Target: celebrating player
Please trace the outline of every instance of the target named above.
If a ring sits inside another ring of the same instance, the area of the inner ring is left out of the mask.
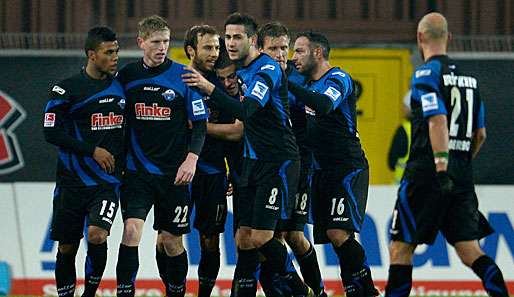
[[[59,156],[57,168],[56,187],[54,193],[51,238],[59,242],[56,262],[55,275],[58,295],[62,297],[74,296],[76,280],[75,259],[84,228],[84,221],[87,220],[87,255],[85,269],[85,280],[84,297],[94,297],[105,268],[107,257],[107,238],[119,204],[119,190],[124,159],[123,132],[125,97],[121,85],[113,79],[117,69],[119,47],[115,33],[106,27],[96,27],[89,30],[85,44],[85,51],[87,58],[86,67],[79,73],[54,85],[50,93],[44,116],[44,136],[48,142],[59,147]]]
[[[418,25],[417,34],[418,46],[425,63],[417,68],[411,82],[411,108],[413,115],[411,149],[406,169],[399,188],[397,201],[394,209],[391,236],[389,279],[386,289],[386,296],[409,296],[412,284],[412,261],[415,248],[419,244],[433,244],[439,230],[454,248],[462,262],[473,270],[482,280],[484,287],[490,296],[509,296],[501,271],[494,261],[483,253],[478,240],[494,232],[478,209],[478,202],[474,187],[472,173],[472,160],[477,154],[485,139],[484,107],[480,96],[478,82],[476,78],[460,71],[458,67],[446,54],[449,33],[446,19],[440,13],[431,13],[424,16]]]

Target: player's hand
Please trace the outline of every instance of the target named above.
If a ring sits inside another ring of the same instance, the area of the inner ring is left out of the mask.
[[[195,173],[197,160],[198,160],[198,156],[196,154],[190,153],[186,156],[186,160],[182,163],[177,172],[174,183],[176,185],[186,185],[192,182]]]
[[[201,74],[196,70],[189,66],[184,68],[186,70],[191,72],[183,74],[182,75],[182,79],[185,84],[186,84],[190,87],[196,87],[202,92],[208,95],[211,95],[213,91],[215,86],[210,82]]]
[[[115,159],[113,155],[108,151],[105,149],[100,147],[96,147],[93,154],[93,158],[100,166],[105,172],[109,173],[113,173],[115,168]]]
[[[436,177],[441,190],[443,195],[447,195],[447,194],[451,193],[454,187],[454,184],[447,171],[439,171],[436,173]]]

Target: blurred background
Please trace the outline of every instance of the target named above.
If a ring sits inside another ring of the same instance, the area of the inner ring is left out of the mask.
[[[499,261],[512,288],[514,280],[514,199],[514,0],[161,0],[0,0],[0,215],[5,221],[0,228],[0,294],[2,290],[2,275],[8,275],[6,285],[17,294],[43,292],[52,279],[55,245],[47,237],[56,160],[56,149],[44,142],[41,131],[42,115],[49,89],[55,83],[79,71],[86,61],[83,46],[87,30],[94,25],[108,25],[116,31],[120,42],[121,66],[142,56],[136,45],[137,23],[141,18],[154,14],[166,17],[172,30],[171,58],[182,63],[187,63],[182,46],[184,32],[193,25],[204,23],[213,25],[222,31],[225,16],[236,11],[253,15],[260,24],[277,20],[287,25],[293,34],[307,29],[327,34],[332,46],[330,61],[333,66],[340,66],[351,74],[358,87],[358,130],[370,164],[371,182],[368,221],[369,231],[362,233],[371,248],[372,267],[380,280],[385,280],[387,267],[387,225],[395,197],[395,177],[401,169],[401,155],[395,154],[393,140],[405,123],[408,102],[404,101],[413,69],[422,63],[417,50],[415,33],[418,20],[427,12],[438,11],[447,17],[453,38],[449,45],[449,54],[465,70],[478,78],[486,108],[487,140],[475,163],[474,174],[481,205],[499,233],[492,241],[484,243]],[[439,246],[421,251],[421,278],[426,280],[457,279],[466,281],[475,280],[448,252],[448,248],[442,240]],[[153,232],[147,229],[149,258],[139,274],[145,279],[156,278],[153,256]],[[325,266],[329,279],[337,280],[337,266],[328,249],[320,249],[319,254]],[[229,279],[232,272],[234,250],[228,234],[225,249],[226,266],[220,278]],[[195,241],[191,239],[190,278],[196,279]],[[120,237],[115,228],[110,252],[116,252]],[[106,279],[113,279],[108,267]],[[34,279],[45,280],[34,286]],[[109,262],[114,266],[115,254]],[[32,286],[41,291],[29,291]]]

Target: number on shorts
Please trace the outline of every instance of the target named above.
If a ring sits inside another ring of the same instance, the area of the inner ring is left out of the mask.
[[[274,205],[275,204],[278,193],[278,188],[274,188],[271,190],[271,194],[269,198],[269,203],[270,205]]]
[[[112,218],[115,212],[115,209],[116,205],[114,202],[110,202],[110,204],[105,215],[109,218]],[[104,216],[104,214],[106,210],[108,201],[107,200],[103,200],[102,203],[102,207],[99,214],[101,215],[99,216]]]
[[[331,215],[334,216],[336,211],[337,213],[337,215],[343,215],[345,208],[344,202],[344,198],[333,198],[332,201]],[[339,202],[336,201],[339,200]]]
[[[300,208],[300,210],[304,211],[306,209],[308,196],[307,193],[303,193],[301,197]]]
[[[174,219],[173,218],[173,223],[184,223],[187,221],[188,207],[187,205],[183,207],[181,206],[177,206],[175,209],[175,213],[176,215]],[[182,219],[181,217],[182,215]]]

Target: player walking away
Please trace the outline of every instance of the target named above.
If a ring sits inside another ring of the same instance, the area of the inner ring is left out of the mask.
[[[418,244],[433,244],[439,229],[448,242],[453,245],[461,261],[480,277],[486,290],[490,296],[509,296],[501,271],[496,263],[481,250],[478,240],[494,232],[478,209],[478,202],[472,178],[472,160],[477,154],[485,139],[484,107],[480,95],[477,79],[470,75],[461,72],[456,64],[451,61],[446,54],[449,35],[446,18],[438,13],[431,13],[424,16],[418,25],[417,36],[418,46],[425,63],[416,69],[411,82],[412,95],[411,106],[413,114],[412,131],[412,144],[407,166],[398,193],[398,198],[394,209],[391,236],[389,279],[386,289],[386,296],[408,296],[412,285],[412,261],[414,250]]]
[[[304,101],[307,118],[307,137],[315,158],[315,171],[312,184],[312,199],[315,243],[331,243],[339,259],[342,279],[347,296],[373,296],[378,295],[373,283],[363,247],[355,239],[354,232],[360,232],[365,214],[369,180],[368,164],[360,144],[356,124],[354,85],[351,76],[338,67],[331,67],[328,61],[330,48],[327,38],[323,34],[309,32],[299,34],[295,40],[293,60],[298,71],[308,78],[304,88],[290,80],[289,89],[298,99]]]
[[[119,79],[124,87],[127,98],[127,134],[128,148],[127,163],[121,202],[124,227],[122,242],[120,246],[116,271],[118,296],[134,296],[134,284],[138,269],[138,246],[141,238],[143,225],[149,211],[154,205],[154,229],[160,232],[165,254],[157,255],[160,271],[166,271],[164,276],[168,296],[184,296],[188,266],[187,253],[183,246],[182,235],[190,232],[189,218],[192,204],[188,187],[194,176],[197,160],[203,145],[208,114],[201,95],[188,88],[182,81],[180,75],[184,73],[185,66],[170,60],[166,57],[170,38],[170,30],[165,20],[158,16],[150,16],[139,22],[137,43],[144,53],[142,60],[129,64],[120,71]],[[188,121],[192,121],[192,132],[188,127]]]
[[[56,180],[56,187],[54,193],[51,238],[59,242],[55,270],[55,275],[58,297],[74,296],[76,281],[75,258],[83,232],[85,218],[87,222],[87,255],[85,265],[85,288],[82,296],[94,296],[103,275],[107,258],[107,238],[117,210],[119,201],[119,190],[124,158],[123,151],[123,132],[125,97],[121,85],[113,79],[117,69],[119,47],[115,33],[106,27],[96,27],[89,30],[85,44],[87,64],[79,73],[54,85],[50,91],[44,117],[44,134],[46,141],[58,147],[58,160]]]
[[[286,220],[280,220],[277,228],[278,234],[284,236],[287,243],[291,248],[297,259],[306,284],[311,288],[317,296],[326,296],[315,251],[312,244],[307,240],[304,234],[304,227],[308,220],[310,201],[309,197],[310,193],[310,182],[312,178],[312,160],[311,152],[308,148],[306,133],[306,121],[305,108],[303,102],[299,101],[290,91],[288,95],[292,122],[292,126],[299,149],[301,158],[301,165],[299,186],[295,198],[293,202],[295,206],[291,218]],[[290,40],[288,29],[283,25],[277,22],[273,22],[264,25],[259,29],[258,34],[257,44],[260,51],[266,53],[279,63],[282,69],[287,74],[287,78],[303,86],[306,77],[298,73],[293,64],[287,63],[287,58]],[[261,285],[265,291],[267,286],[263,281],[266,276],[266,263],[263,263],[260,278]],[[295,268],[290,261],[289,267]]]
[[[240,218],[238,234],[239,251],[232,291],[232,296],[255,296],[256,288],[256,278],[254,274],[258,265],[258,251],[272,264],[272,271],[285,277],[295,296],[305,296],[313,293],[300,279],[289,274],[284,269],[288,251],[281,242],[272,237],[279,217],[286,218],[291,207],[288,203],[289,189],[296,189],[299,171],[299,160],[298,148],[290,125],[287,95],[287,83],[278,63],[266,54],[259,54],[255,46],[257,25],[251,17],[235,13],[228,17],[225,23],[225,43],[231,60],[237,61],[242,65],[238,73],[241,83],[242,103],[234,100],[210,83],[196,71],[184,76],[185,81],[191,86],[196,86],[211,97],[221,109],[231,112],[235,117],[244,122],[244,156],[242,174],[240,184]]]
[[[191,193],[195,208],[195,214],[194,227],[200,232],[200,240],[201,256],[198,270],[199,288],[198,297],[209,297],[216,281],[220,266],[219,234],[224,232],[224,227],[227,214],[227,207],[226,192],[228,187],[225,160],[224,141],[207,135],[204,146],[197,163],[197,174],[192,184]],[[211,82],[216,83],[217,78],[214,72],[214,66],[218,58],[220,49],[219,36],[215,28],[207,25],[191,27],[186,33],[184,41],[184,48],[186,55],[190,60],[189,66],[195,69],[207,77]],[[233,123],[233,117],[216,109],[209,97],[204,97],[205,101],[209,110],[209,123]]]

